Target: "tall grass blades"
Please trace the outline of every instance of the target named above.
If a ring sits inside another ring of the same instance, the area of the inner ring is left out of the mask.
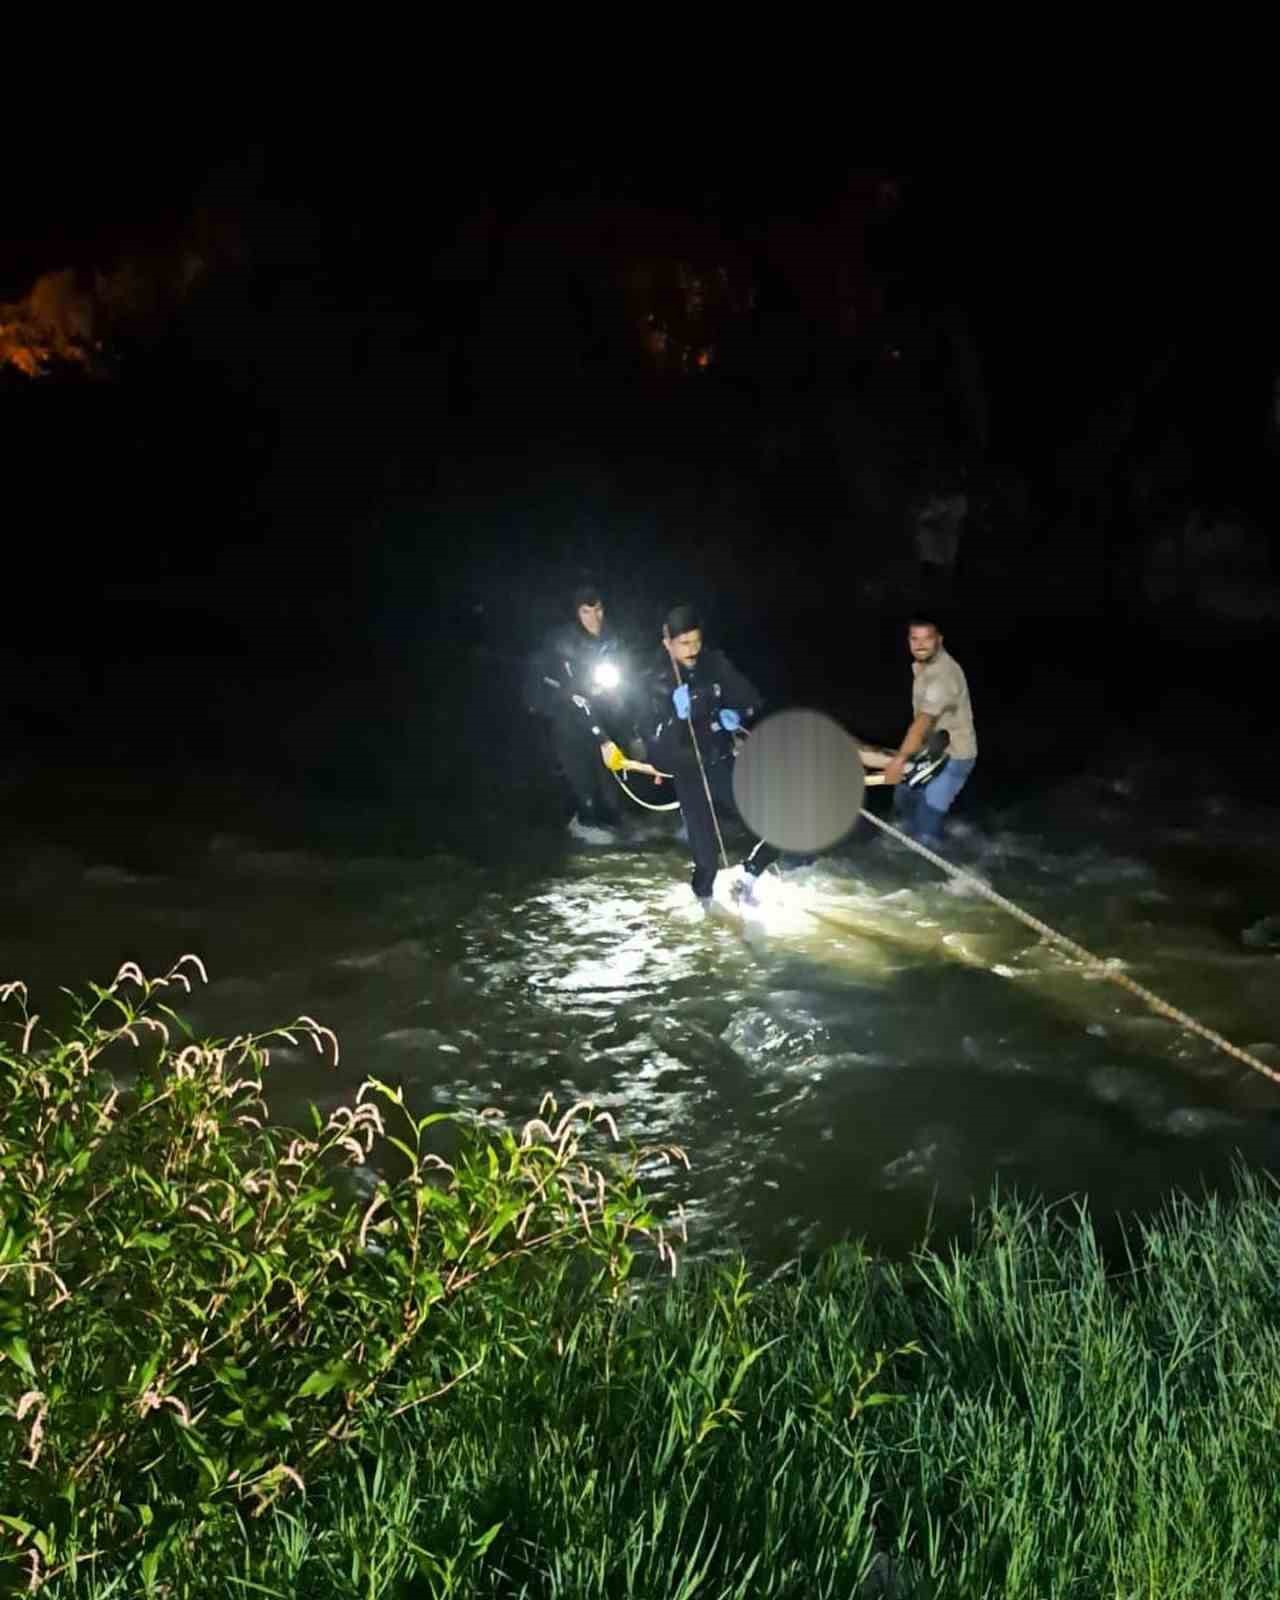
[[[1128,1262],[1104,1260],[1089,1215],[997,1201],[980,1219],[972,1249],[879,1266],[854,1247],[832,1252],[813,1272],[755,1286],[742,1268],[696,1269],[664,1292],[594,1309],[565,1353],[508,1367],[501,1387],[475,1386],[424,1421],[419,1476],[426,1526],[437,1527],[433,1506],[450,1504],[450,1537],[498,1529],[464,1593],[477,1596],[615,1597],[662,1600],[674,1593],[815,1600],[878,1595],[1026,1600],[1113,1595],[1268,1597],[1280,1591],[1280,1498],[1271,1468],[1280,1381],[1280,1220],[1265,1184],[1245,1177],[1232,1204],[1179,1202],[1131,1235]]]
[[[148,1586],[230,1527],[240,1539],[286,1495],[302,1504],[324,1476],[363,1460],[377,1424],[435,1404],[495,1359],[515,1361],[547,1341],[547,1310],[618,1294],[630,1268],[634,1242],[655,1232],[625,1161],[604,1168],[583,1153],[610,1122],[580,1105],[512,1132],[496,1122],[412,1115],[400,1092],[374,1080],[303,1134],[271,1123],[264,1077],[276,1037],[336,1055],[336,1039],[308,1017],[271,1035],[179,1046],[180,1019],[164,998],[204,973],[187,957],[162,980],[148,980],[132,965],[83,1000],[68,1037],[43,1039],[18,984],[0,994],[20,1009],[10,1042],[0,1045],[4,1095],[0,1139],[0,1444],[7,1467],[0,1507],[0,1568],[34,1585],[88,1565],[108,1578],[133,1563],[136,1581]],[[355,1182],[374,1150],[399,1173]],[[431,1146],[448,1130],[451,1160]]]

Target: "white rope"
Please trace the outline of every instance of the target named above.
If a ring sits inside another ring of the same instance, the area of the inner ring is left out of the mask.
[[[729,863],[722,836],[717,813],[707,777],[699,744],[693,722],[693,707],[691,702],[687,722],[701,780],[713,824],[718,847],[722,870],[727,870]],[[671,660],[676,681],[679,688],[683,683],[679,665],[673,654]]]
[[[975,876],[956,867],[932,850],[902,832],[864,807],[859,814],[875,827],[905,845],[955,879],[964,883],[1050,942],[1079,959],[1100,976],[1133,994],[1153,1010],[1202,1038],[1214,1047],[1276,1083],[1280,1083],[1280,1072],[1139,984],[1112,965],[1022,909]]]
[[[647,802],[634,793],[626,782],[623,774],[609,769],[621,788],[635,804],[647,810],[657,812],[667,812],[680,809],[680,804],[678,800],[659,804]]]

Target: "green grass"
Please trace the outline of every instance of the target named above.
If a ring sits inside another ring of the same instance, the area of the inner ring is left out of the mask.
[[[426,1509],[438,1501],[471,1508],[462,1532],[502,1524],[467,1594],[549,1596],[793,1596],[813,1600],[857,1594],[875,1558],[901,1594],[935,1597],[1264,1596],[1280,1595],[1280,1496],[1273,1469],[1280,1414],[1280,1213],[1262,1185],[1245,1180],[1235,1203],[1178,1204],[1134,1236],[1134,1267],[1116,1276],[1102,1261],[1089,1220],[1004,1204],[986,1213],[972,1251],[880,1269],[854,1249],[831,1254],[812,1274],[747,1292],[744,1280],[707,1272],[592,1328],[561,1361],[475,1390],[432,1420],[421,1453],[424,1527],[440,1527]]]
[[[1233,1202],[1179,1203],[1132,1235],[1134,1264],[1118,1273],[1102,1260],[1089,1219],[1002,1203],[985,1213],[972,1249],[885,1267],[852,1248],[829,1253],[812,1271],[754,1286],[744,1268],[695,1270],[559,1328],[549,1302],[546,1345],[531,1354],[499,1356],[440,1405],[371,1429],[354,1463],[245,1535],[229,1520],[168,1571],[166,1593],[296,1596],[526,1596],[554,1600],[895,1596],[1195,1600],[1280,1594],[1280,1496],[1274,1468],[1280,1413],[1280,1211],[1263,1183],[1245,1178]],[[82,1572],[78,1582],[54,1582],[48,1593],[99,1597],[135,1592]]]
[[[888,1265],[851,1246],[761,1283],[742,1264],[618,1276],[574,1271],[571,1257],[530,1255],[505,1271],[503,1232],[490,1239],[481,1224],[492,1170],[480,1131],[469,1189],[458,1179],[472,1234],[496,1253],[485,1291],[433,1304],[419,1344],[359,1412],[351,1437],[314,1457],[303,1492],[239,1499],[195,1475],[189,1505],[168,1489],[151,1502],[168,1523],[165,1539],[98,1537],[112,1520],[85,1488],[64,1531],[47,1596],[427,1596],[645,1600],[833,1600],[865,1596],[1094,1600],[1249,1600],[1280,1595],[1280,1494],[1274,1469],[1280,1422],[1280,1209],[1269,1181],[1242,1173],[1230,1199],[1174,1200],[1160,1216],[1129,1227],[1127,1250],[1104,1256],[1088,1212],[992,1200],[968,1245]],[[68,1334],[58,1354],[89,1383],[92,1348]],[[424,1375],[458,1377],[448,1392],[420,1402]],[[18,1506],[23,1474],[11,1465],[0,1509]],[[446,1233],[422,1244],[453,1249]]]

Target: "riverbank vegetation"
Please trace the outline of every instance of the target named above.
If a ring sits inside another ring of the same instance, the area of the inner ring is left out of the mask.
[[[620,1152],[607,1117],[551,1106],[531,1125],[415,1114],[396,1087],[372,1082],[295,1133],[267,1116],[273,1051],[338,1046],[309,1018],[273,1035],[197,1044],[182,1034],[179,997],[199,964],[188,960],[157,982],[130,968],[85,998],[70,1029],[47,1036],[10,985],[0,1051],[0,1584],[56,1596],[252,1596],[841,1597],[1260,1596],[1280,1593],[1280,1497],[1271,1468],[1280,1421],[1280,1214],[1269,1182],[1243,1173],[1233,1197],[1175,1200],[1105,1255],[1089,1213],[993,1198],[967,1243],[884,1264],[851,1245],[763,1280],[733,1259],[676,1269],[679,1231],[645,1205],[645,1170],[682,1159],[678,1150]]]

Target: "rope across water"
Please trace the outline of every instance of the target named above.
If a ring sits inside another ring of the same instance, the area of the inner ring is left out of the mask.
[[[859,814],[875,827],[911,849],[953,878],[966,884],[1049,942],[1078,958],[1104,978],[1131,993],[1154,1011],[1200,1037],[1217,1049],[1280,1085],[1280,1070],[1270,1066],[1135,981],[1109,963],[1024,910],[972,874],[954,866],[935,852],[864,808]]]

